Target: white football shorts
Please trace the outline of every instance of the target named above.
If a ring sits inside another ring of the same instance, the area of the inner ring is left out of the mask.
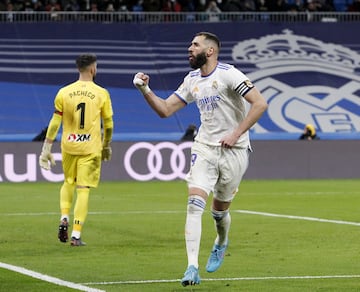
[[[191,166],[186,178],[189,187],[194,187],[199,188],[207,192],[208,196],[212,191],[215,199],[224,202],[231,202],[238,190],[238,187],[247,168],[249,163],[249,149],[239,148],[234,148],[228,149],[223,147],[206,145],[195,141],[191,150]]]

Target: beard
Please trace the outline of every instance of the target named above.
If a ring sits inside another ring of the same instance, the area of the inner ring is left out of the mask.
[[[201,67],[206,63],[207,59],[205,52],[202,52],[196,56],[191,60],[189,62],[191,68],[193,69],[197,69]]]

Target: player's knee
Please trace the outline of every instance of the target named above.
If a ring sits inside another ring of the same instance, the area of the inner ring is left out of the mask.
[[[75,189],[75,184],[69,183],[69,182],[65,180],[62,187],[64,190],[70,193],[73,193]]]
[[[229,209],[221,211],[216,210],[212,208],[211,212],[213,217],[216,221],[220,221],[221,220],[229,214]]]
[[[196,195],[192,195],[190,196],[189,196],[187,208],[187,212],[193,214],[202,214],[204,210],[206,205],[206,201],[200,196]]]

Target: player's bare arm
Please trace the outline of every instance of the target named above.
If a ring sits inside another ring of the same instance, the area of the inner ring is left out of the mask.
[[[143,95],[145,99],[150,106],[161,118],[165,118],[170,116],[177,111],[185,106],[185,103],[174,94],[171,94],[166,100],[156,95],[149,87],[149,83],[150,77],[142,72],[138,72],[140,73],[135,74],[133,82],[134,84],[139,90]]]
[[[261,116],[267,108],[267,102],[258,90],[255,87],[246,94],[244,98],[251,104],[250,109],[245,118],[239,125],[232,133],[228,135],[223,137],[220,141],[221,145],[226,148],[230,148],[235,145],[240,136],[244,134],[247,131],[259,120]]]
[[[177,111],[185,106],[185,103],[178,98],[175,94],[170,95],[167,99],[163,99],[155,95],[153,91],[150,91],[150,92],[144,95],[145,99],[151,107],[161,118],[165,118],[170,116]]]

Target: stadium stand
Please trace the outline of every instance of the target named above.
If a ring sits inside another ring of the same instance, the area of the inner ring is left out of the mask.
[[[26,0],[22,1],[14,0],[2,0],[0,3],[0,11],[48,12],[55,13],[60,11],[71,12],[71,11],[106,12],[110,13],[115,12],[121,12],[125,13],[132,12],[195,12],[255,12],[266,12],[303,11],[339,11],[337,12],[347,11],[349,6],[352,6],[350,11],[359,11],[357,5],[358,0],[283,0],[279,1],[269,0],[219,0],[215,1],[207,0],[115,0],[84,1],[86,0]]]
[[[284,12],[271,11],[269,12],[240,12],[233,12],[223,11],[218,13],[198,12],[125,12],[121,11],[117,12],[100,12],[75,11],[67,12],[63,11],[49,12],[43,11],[39,12],[25,11],[0,11],[0,22],[16,23],[53,22],[97,23],[95,22],[108,23],[184,23],[190,22],[193,23],[201,23],[214,22],[214,15],[217,23],[232,22],[321,22],[356,22],[360,21],[360,10],[346,12],[350,4],[345,0],[339,0],[335,5],[338,10],[323,11],[295,10],[291,10]],[[360,5],[354,5],[355,8]]]

